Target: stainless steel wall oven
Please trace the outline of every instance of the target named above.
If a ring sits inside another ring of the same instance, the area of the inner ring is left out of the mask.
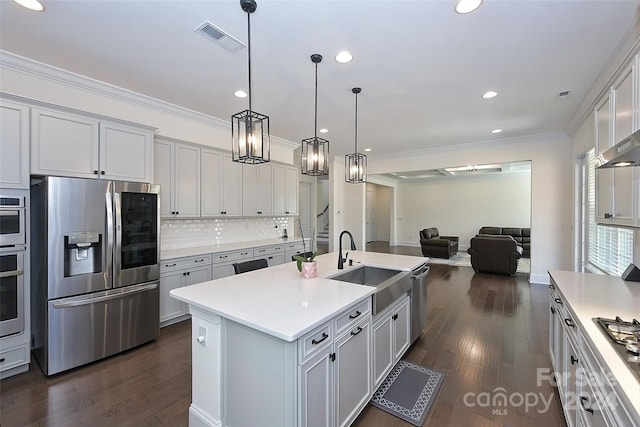
[[[25,245],[25,206],[24,197],[14,196],[8,196],[0,195],[0,247],[8,246]]]
[[[24,254],[25,250],[24,246],[0,248],[0,337],[21,333],[24,329]]]

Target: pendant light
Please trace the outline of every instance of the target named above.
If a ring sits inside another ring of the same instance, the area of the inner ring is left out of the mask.
[[[361,88],[356,87],[352,89],[356,99],[355,104],[355,153],[345,155],[345,182],[356,184],[366,182],[366,175],[367,159],[365,154],[358,153],[357,146],[357,95],[361,92]]]
[[[318,64],[323,60],[321,54],[313,54],[310,58],[315,65],[315,101],[314,124],[314,137],[302,140],[302,144],[301,173],[306,175],[317,176],[328,175],[329,161],[329,141],[321,138],[317,137],[317,75]]]
[[[239,163],[256,164],[270,162],[270,142],[269,117],[252,110],[251,77],[251,48],[250,17],[257,7],[255,0],[240,0],[240,4],[243,11],[247,12],[248,32],[248,93],[249,109],[243,111],[232,116],[232,160]]]

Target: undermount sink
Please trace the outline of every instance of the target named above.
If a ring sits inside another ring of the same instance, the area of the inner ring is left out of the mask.
[[[371,286],[376,288],[376,292],[373,296],[373,314],[380,312],[385,308],[411,289],[411,285],[410,272],[370,266],[364,265],[337,274],[328,278],[334,280],[367,286]]]

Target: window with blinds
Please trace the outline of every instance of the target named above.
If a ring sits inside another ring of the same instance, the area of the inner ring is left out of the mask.
[[[588,204],[588,260],[589,264],[610,275],[620,276],[633,260],[633,230],[615,226],[596,225],[595,185],[595,149],[591,149],[587,154]]]

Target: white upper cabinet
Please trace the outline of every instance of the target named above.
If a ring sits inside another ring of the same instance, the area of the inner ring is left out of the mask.
[[[269,215],[273,214],[273,167],[271,163],[265,163],[256,165],[244,164],[242,167],[242,183],[243,213],[244,216]]]
[[[100,158],[101,178],[128,181],[151,182],[151,157],[153,136],[151,132],[112,122],[100,121]]]
[[[619,76],[615,79],[605,96],[596,104],[595,113],[595,126],[596,150],[599,155],[633,133],[638,127],[638,103],[640,99],[637,80],[637,57],[633,62],[621,72]],[[598,223],[605,224],[629,226],[640,225],[638,200],[640,189],[638,167],[622,167],[616,168],[596,169],[596,219]]]
[[[243,193],[242,176],[242,163],[232,162],[232,155],[228,153],[223,154],[221,169],[223,174],[223,178],[222,207],[225,215],[241,216],[243,213],[242,205],[243,201],[242,191]]]
[[[0,187],[8,188],[29,189],[29,106],[0,98]]]
[[[634,68],[636,67],[631,67],[624,73],[620,79],[616,82],[612,88],[612,98],[613,102],[612,115],[612,145],[614,145],[622,140],[632,134],[635,129],[634,124],[633,86]]]
[[[35,174],[48,175],[57,175],[90,178],[98,178],[100,173],[99,162],[99,120],[72,114],[36,108],[32,108],[31,172]]]
[[[128,125],[74,113],[33,107],[31,111],[31,174],[112,179],[145,182],[151,182],[151,144],[153,137],[152,131],[148,127]]]
[[[161,216],[173,218],[180,217],[200,217],[200,148],[190,145],[163,138],[157,138],[155,142],[154,159],[154,183],[161,185]]]
[[[201,215],[205,217],[222,215],[222,195],[224,188],[224,179],[221,167],[223,156],[223,152],[203,148],[201,151]]]
[[[297,215],[298,211],[298,190],[299,182],[298,170],[296,167],[273,164],[273,213],[276,215]]]
[[[202,148],[202,192],[201,196],[202,204],[202,217],[223,216],[243,216],[243,165],[232,161],[231,154],[222,151]]]

